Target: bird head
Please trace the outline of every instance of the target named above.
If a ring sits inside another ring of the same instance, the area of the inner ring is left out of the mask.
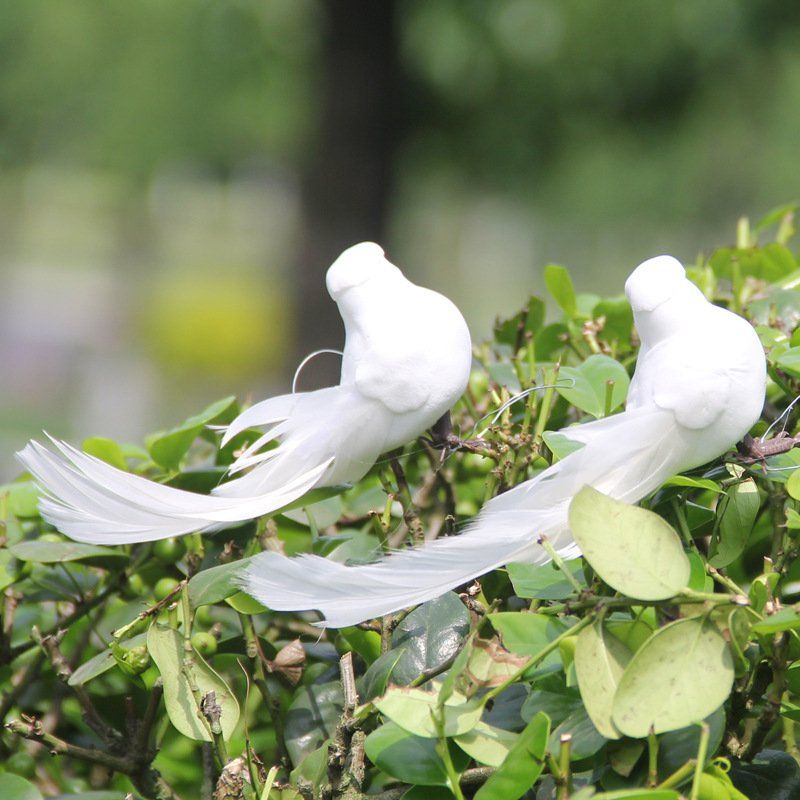
[[[377,244],[370,242],[362,242],[347,249],[337,258],[327,271],[326,284],[330,295],[336,302],[348,290],[361,286],[374,279],[401,275],[400,270],[389,262],[385,257],[383,249]]]
[[[687,283],[683,266],[674,257],[663,255],[646,260],[635,269],[628,278],[625,285],[625,293],[634,312],[651,312],[673,297],[684,288]]]

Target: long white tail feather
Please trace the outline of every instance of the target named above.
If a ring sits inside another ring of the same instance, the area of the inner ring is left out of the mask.
[[[378,563],[351,567],[309,554],[292,559],[274,553],[261,553],[251,562],[241,579],[243,588],[267,607],[277,610],[319,610],[324,616],[323,625],[341,628],[429,600],[509,562],[545,563],[549,557],[537,540],[545,534],[558,552],[569,557],[578,553],[568,529],[568,506],[574,494],[587,484],[623,501],[636,502],[657,488],[678,469],[683,449],[671,414],[656,409],[632,410],[597,422],[560,431],[585,445],[522,485],[491,500],[463,534],[429,543],[422,547],[393,553]]]
[[[273,398],[248,409],[229,426],[223,441],[253,426],[268,426],[268,430],[235,461],[236,472],[251,466],[251,472],[219,486],[208,496],[166,486],[124,471],[51,437],[56,453],[32,441],[17,456],[44,491],[39,507],[44,518],[65,534],[78,541],[110,545],[161,539],[196,531],[210,532],[231,524],[275,512],[327,480],[337,471],[336,453],[340,451],[342,441],[363,437],[359,430],[364,420],[375,420],[375,402],[360,397],[350,386],[339,386],[312,392]],[[376,441],[362,455],[365,473],[383,443],[381,432],[385,427],[379,418],[371,431]],[[277,439],[278,446],[259,454],[258,449]]]

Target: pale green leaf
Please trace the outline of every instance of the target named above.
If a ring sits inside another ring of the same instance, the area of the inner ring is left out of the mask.
[[[706,717],[726,700],[733,684],[734,672],[730,650],[722,635],[714,624],[705,619],[694,617],[671,623],[660,629],[636,652],[622,675],[613,703],[612,721],[623,734],[636,738],[646,737],[652,726],[656,733],[679,729]]]
[[[677,533],[657,514],[613,499],[586,485],[573,499],[569,511],[570,528],[585,558],[606,583],[629,597],[645,600],[659,600],[671,598],[687,585],[690,574],[690,564]]]

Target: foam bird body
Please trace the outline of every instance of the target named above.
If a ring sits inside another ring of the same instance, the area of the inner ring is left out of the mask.
[[[586,484],[621,501],[636,503],[675,474],[702,465],[719,456],[745,435],[762,413],[766,379],[765,355],[755,332],[745,319],[710,303],[686,277],[682,265],[667,255],[645,261],[630,276],[625,286],[642,344],[623,413],[560,431],[583,446],[532,479],[491,500],[462,535],[439,540],[417,549],[395,552],[376,564],[350,567],[308,554],[291,560],[272,552],[258,555],[244,574],[243,587],[266,606],[278,610],[320,610],[327,626],[347,626],[429,600],[484,573],[510,562],[543,563],[549,558],[537,540],[544,534],[563,556],[578,553],[567,526],[570,500]]]
[[[264,428],[264,434],[244,451],[230,469],[230,474],[247,473],[220,485],[208,496],[168,487],[118,469],[55,439],[56,453],[32,441],[17,455],[45,493],[39,505],[43,517],[65,534],[78,541],[113,544],[155,540],[196,531],[208,531],[276,511],[315,488],[356,481],[368,471],[381,452],[401,446],[428,429],[450,409],[466,388],[471,362],[471,343],[466,323],[457,308],[444,296],[411,283],[387,260],[378,244],[362,243],[345,251],[327,271],[327,289],[338,306],[346,329],[340,383],[334,387],[279,396],[265,400],[244,411],[224,431],[222,446],[247,428]],[[278,447],[263,449],[275,440]]]

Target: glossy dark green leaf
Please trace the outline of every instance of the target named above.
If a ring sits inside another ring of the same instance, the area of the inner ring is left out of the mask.
[[[520,734],[516,742],[509,752],[503,764],[492,774],[475,795],[475,800],[517,800],[530,789],[542,773],[550,729],[550,722],[546,715],[540,713],[534,717]]]
[[[405,652],[404,648],[397,648],[385,652],[371,664],[359,681],[359,695],[363,703],[367,702],[384,693],[388,685],[397,664]]]
[[[328,683],[307,685],[299,687],[286,714],[284,732],[287,750],[293,763],[298,765],[305,756],[320,746],[324,741],[332,736],[342,712],[343,704],[342,690],[339,681],[333,681]]]
[[[730,776],[736,788],[752,800],[800,800],[800,767],[794,758],[786,752],[774,750],[764,750],[755,757],[751,763],[738,763],[731,769]]]
[[[387,722],[368,735],[365,744],[365,751],[368,757],[380,770],[401,781],[427,786],[447,785],[447,774],[444,763],[436,751],[437,740],[414,736],[392,722]]]
[[[402,685],[409,683],[423,673],[439,668],[457,655],[469,631],[469,614],[455,592],[448,593],[417,608],[402,620],[392,634],[392,648],[402,648],[403,652],[393,671],[392,680]]]
[[[701,736],[701,729],[699,725],[693,724],[686,727],[665,733],[659,737],[658,758],[658,772],[661,779],[665,779],[692,758],[696,758]],[[722,741],[725,729],[725,711],[720,707],[704,720],[709,726],[708,754],[716,753]]]
[[[730,564],[740,556],[747,544],[760,507],[760,497],[755,483],[751,478],[729,487],[723,507],[717,536],[713,539],[709,553],[709,564],[720,569]]]

